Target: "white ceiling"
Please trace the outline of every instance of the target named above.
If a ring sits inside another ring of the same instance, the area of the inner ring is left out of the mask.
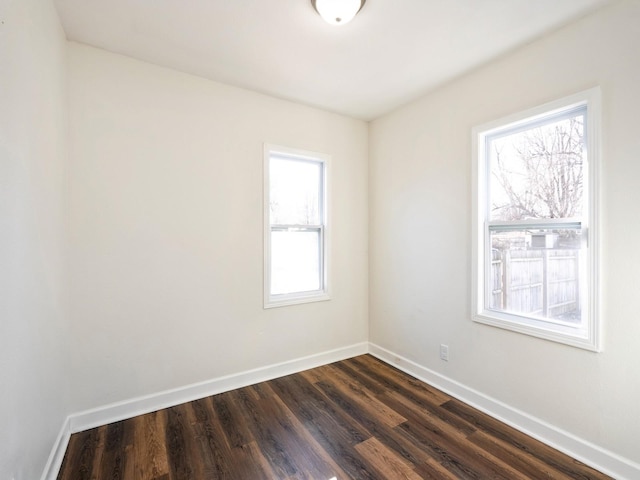
[[[367,120],[372,119],[414,99],[442,83],[603,5],[611,0],[368,0],[363,9],[351,23],[338,27],[326,24],[313,9],[310,0],[55,0],[63,26],[69,39],[214,80]]]

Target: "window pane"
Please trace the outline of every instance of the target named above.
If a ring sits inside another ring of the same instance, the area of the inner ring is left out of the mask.
[[[585,113],[581,112],[569,117],[550,121],[508,134],[488,138],[487,153],[489,161],[489,194],[490,198],[489,219],[505,221],[546,218],[565,218],[580,217],[583,212],[583,166],[586,156],[584,137],[584,127]]]
[[[581,284],[584,280],[583,270],[582,231],[578,229],[561,229],[531,230],[524,229],[508,231],[490,231],[491,257],[491,265],[489,275],[489,308],[493,310],[526,315],[554,322],[574,324],[580,327],[582,322],[581,293]]]
[[[283,158],[271,158],[270,165],[270,224],[291,225],[318,225],[322,223],[321,199],[322,167],[321,162],[294,160]]]
[[[321,238],[319,230],[274,230],[271,235],[271,294],[276,295],[297,292],[318,291],[321,287],[320,252]]]

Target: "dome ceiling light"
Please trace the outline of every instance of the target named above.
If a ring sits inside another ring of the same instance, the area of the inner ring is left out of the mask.
[[[326,22],[332,25],[343,25],[351,21],[364,5],[367,0],[311,0],[313,7]]]

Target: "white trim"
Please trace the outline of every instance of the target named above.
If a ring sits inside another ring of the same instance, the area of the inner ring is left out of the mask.
[[[70,438],[71,433],[70,428],[70,417],[67,417],[63,422],[61,429],[52,448],[51,452],[42,474],[41,480],[56,480],[58,476]]]
[[[331,156],[327,154],[292,148],[273,144],[265,143],[263,147],[263,225],[264,262],[263,273],[263,305],[265,309],[306,303],[330,300],[331,245],[330,236],[330,210],[331,206],[330,197],[330,172]],[[270,171],[270,158],[272,154],[279,154],[296,159],[318,162],[322,164],[322,201],[321,250],[322,287],[319,291],[307,292],[295,292],[291,294],[272,296],[270,284],[271,254],[271,230],[269,205]]]
[[[588,90],[496,120],[472,128],[472,260],[471,293],[472,321],[501,328],[595,352],[602,352],[602,324],[599,282],[600,256],[598,212],[600,208],[598,171],[601,160],[600,140],[601,93],[599,86]],[[485,153],[485,139],[506,129],[510,131],[525,127],[533,122],[543,122],[547,119],[582,106],[587,107],[585,131],[588,152],[584,186],[588,201],[588,215],[578,223],[587,234],[588,255],[586,277],[587,300],[582,312],[588,317],[580,329],[570,328],[526,316],[491,310],[487,307],[485,285],[489,284],[487,262],[491,261],[487,255],[490,225],[504,226],[508,224],[549,226],[559,224],[576,223],[576,219],[522,221],[518,222],[498,222],[485,220],[487,199],[487,177]]]
[[[296,293],[283,296],[284,298],[280,300],[269,300],[269,303],[264,303],[264,309],[268,309],[292,305],[304,304],[305,303],[318,302],[331,300],[330,294],[322,292],[312,292],[309,294],[303,292],[301,293]]]
[[[640,478],[640,465],[506,404],[373,343],[364,342],[349,346],[212,380],[100,407],[71,415],[65,420],[51,452],[41,480],[55,480],[59,472],[71,434],[172,406],[313,368],[367,353],[372,355],[389,364],[530,436],[602,472],[620,480],[630,480]]]
[[[177,388],[106,405],[71,415],[69,419],[69,428],[71,433],[82,431],[184,403],[217,394],[277,378],[345,359],[364,354],[368,352],[368,344],[365,342],[349,346],[251,370]]]
[[[441,390],[451,396],[560,451],[598,470],[619,480],[630,480],[640,478],[640,465],[630,460],[574,435],[535,417],[425,367],[375,344],[369,343],[369,353],[383,361]]]

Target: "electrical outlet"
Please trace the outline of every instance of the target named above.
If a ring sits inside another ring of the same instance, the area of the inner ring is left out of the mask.
[[[449,359],[449,349],[448,345],[442,344],[440,346],[440,356],[441,360],[446,361],[450,360]]]

